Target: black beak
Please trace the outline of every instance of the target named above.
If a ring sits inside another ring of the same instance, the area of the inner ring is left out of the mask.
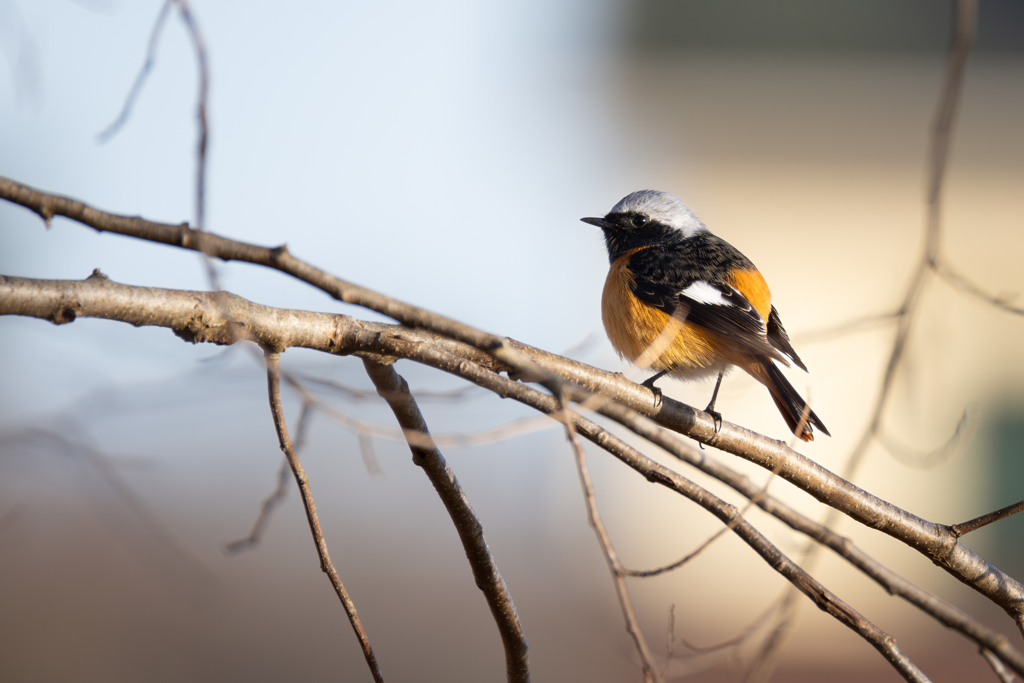
[[[615,228],[613,224],[603,218],[589,217],[579,219],[583,222],[599,227],[603,229],[608,229]]]

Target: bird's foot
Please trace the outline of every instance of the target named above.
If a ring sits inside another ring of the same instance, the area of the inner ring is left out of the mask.
[[[722,417],[721,413],[713,409],[713,406],[709,405],[705,410],[706,413],[711,416],[714,422],[715,428],[715,433],[717,434],[721,431],[722,425]]]
[[[641,383],[641,385],[651,390],[654,396],[656,407],[662,403],[663,395],[662,390],[654,385],[654,382],[662,376],[658,374]]]

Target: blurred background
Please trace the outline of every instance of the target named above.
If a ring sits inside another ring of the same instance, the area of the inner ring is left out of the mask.
[[[343,278],[483,328],[611,370],[627,370],[603,336],[599,300],[608,262],[600,234],[578,218],[604,214],[629,191],[651,187],[677,193],[707,224],[757,263],[810,374],[790,375],[834,434],[799,449],[828,468],[841,472],[872,411],[892,341],[891,325],[831,338],[816,333],[899,305],[923,245],[926,143],[942,80],[953,10],[951,2],[693,0],[332,3],[210,3],[191,3],[209,50],[211,83],[206,227],[234,239],[278,245]],[[260,368],[247,353],[184,344],[169,332],[89,319],[61,326],[9,316],[0,327],[0,680],[370,680],[351,630],[318,563],[294,486],[257,549],[227,557],[224,544],[246,535],[281,466]],[[124,127],[104,145],[96,136],[116,118],[145,57],[159,0],[0,0],[0,175],[117,213],[170,222],[194,220],[197,66],[188,36],[175,11],[161,34],[154,67]],[[389,681],[501,680],[505,673],[499,638],[444,509],[403,443],[377,438],[370,466],[354,432],[318,416],[303,452],[328,544]],[[875,444],[855,477],[860,486],[927,519],[955,523],[1020,500],[1024,427],[1024,322],[932,280],[883,424],[900,457]],[[529,637],[534,680],[639,681],[640,676],[605,564],[588,524],[569,447],[551,426],[494,443],[443,449],[476,510]],[[984,0],[957,124],[944,203],[943,253],[992,294],[1015,295],[1024,285],[1019,256],[1024,245],[1024,3]],[[628,584],[652,650],[664,658],[672,604],[676,636],[702,647],[732,638],[756,621],[788,584],[730,534],[673,575]],[[208,289],[204,266],[195,254],[89,230],[60,218],[48,229],[29,211],[0,202],[0,274],[81,280],[97,267],[117,282],[183,289]],[[620,557],[632,569],[668,564],[696,547],[720,527],[711,517],[595,450],[591,459],[599,502]],[[937,682],[992,676],[970,643],[941,628],[826,553],[815,575],[883,629]],[[774,680],[899,680],[872,648],[805,601]],[[1011,620],[916,553],[844,519],[836,528],[900,572],[1015,638]],[[273,272],[235,263],[216,265],[224,288],[261,304],[372,316]],[[472,433],[531,416],[519,406],[472,391],[462,400],[424,398],[422,408],[435,434]],[[780,439],[790,434],[761,386],[741,373],[728,376],[718,405],[727,419]],[[705,682],[740,680],[759,638],[738,648],[666,661],[666,675]],[[1012,575],[1024,575],[1021,523],[1012,519],[966,537],[966,543]],[[360,361],[289,350],[284,368],[368,389]],[[401,361],[397,367],[417,392],[459,390],[458,380]],[[386,407],[324,390],[323,399],[371,423],[392,424]],[[748,515],[785,553],[799,559],[805,542],[756,510]],[[971,426],[963,447],[922,467],[923,454],[947,441],[968,406]],[[662,382],[667,395],[703,407],[712,385]],[[770,490],[818,520],[827,511],[782,481]],[[709,450],[761,482],[767,474]],[[681,469],[730,501],[736,494]],[[286,394],[288,415],[298,417],[299,400]]]

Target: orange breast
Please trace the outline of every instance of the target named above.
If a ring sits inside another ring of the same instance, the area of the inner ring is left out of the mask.
[[[639,300],[632,292],[633,278],[626,265],[634,251],[619,257],[611,266],[604,288],[602,303],[602,318],[607,333],[615,349],[628,360],[634,361],[657,340],[662,331],[671,324],[676,326],[664,312]],[[699,377],[718,372],[727,361],[715,350],[720,348],[713,334],[685,322],[661,354],[648,366],[655,371],[671,370],[673,375],[681,377]]]

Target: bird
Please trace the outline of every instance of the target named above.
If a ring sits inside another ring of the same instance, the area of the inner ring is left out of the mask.
[[[610,266],[602,297],[602,320],[609,339],[619,355],[657,372],[643,384],[661,396],[654,382],[665,375],[684,380],[718,376],[707,412],[714,418],[716,433],[721,430],[721,416],[714,408],[724,374],[732,365],[740,368],[765,385],[790,430],[804,441],[813,441],[815,428],[830,436],[829,431],[780,370],[779,364],[807,369],[790,342],[763,276],[749,259],[729,243],[710,232],[703,222],[674,194],[643,189],[626,195],[603,218],[589,217],[580,219],[603,230]]]

